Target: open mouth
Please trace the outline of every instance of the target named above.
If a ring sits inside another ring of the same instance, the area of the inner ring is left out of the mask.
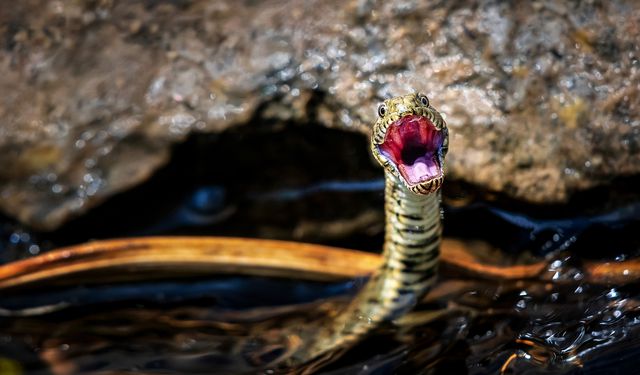
[[[390,125],[387,131],[384,142],[378,147],[382,154],[395,164],[402,177],[412,186],[442,176],[442,169],[440,163],[440,154],[444,139],[443,133],[437,130],[432,122],[426,117],[415,115],[409,115],[401,118]]]

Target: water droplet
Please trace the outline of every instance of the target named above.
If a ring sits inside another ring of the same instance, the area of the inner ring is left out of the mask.
[[[20,234],[14,232],[10,235],[9,240],[12,244],[18,244],[20,241]]]
[[[103,180],[99,179],[97,179],[91,183],[87,185],[84,189],[86,196],[94,196],[99,191],[103,184]]]
[[[97,162],[97,160],[93,158],[89,158],[85,160],[84,165],[87,168],[92,168],[96,166]]]
[[[34,244],[33,244],[29,246],[28,250],[30,254],[35,255],[39,254],[40,252],[40,247],[38,245]]]
[[[99,156],[105,156],[109,154],[112,150],[113,149],[113,145],[105,145],[101,147],[100,147],[97,152]]]

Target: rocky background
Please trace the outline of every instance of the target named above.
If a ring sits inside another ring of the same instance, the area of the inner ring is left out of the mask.
[[[0,210],[37,229],[52,230],[116,193],[140,184],[170,159],[172,147],[195,133],[217,133],[241,126],[247,134],[260,131],[265,123],[314,125],[367,134],[379,100],[415,89],[429,94],[432,103],[446,115],[451,137],[447,178],[526,202],[562,204],[580,191],[610,184],[615,179],[640,173],[640,3],[632,0],[555,2],[551,1],[513,2],[471,0],[449,1],[267,1],[143,0],[139,1],[95,0],[42,1],[24,0],[0,6]],[[288,126],[281,126],[282,137],[287,135]]]

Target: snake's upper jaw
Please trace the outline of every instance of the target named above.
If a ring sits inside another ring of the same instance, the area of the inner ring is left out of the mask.
[[[438,129],[428,117],[416,115],[408,115],[400,118],[389,125],[383,142],[378,145],[378,151],[383,158],[392,165],[398,175],[411,191],[418,194],[426,194],[436,191],[440,186],[443,180],[444,146],[446,142],[447,132],[446,128]]]

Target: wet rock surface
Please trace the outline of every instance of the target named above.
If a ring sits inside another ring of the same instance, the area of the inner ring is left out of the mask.
[[[170,147],[194,132],[220,132],[240,124],[259,129],[266,123],[310,123],[367,133],[379,100],[411,90],[427,91],[433,104],[445,114],[452,134],[448,162],[448,177],[534,203],[563,203],[578,191],[609,183],[610,179],[640,172],[640,28],[640,5],[632,1],[555,3],[540,1],[515,5],[486,1],[464,1],[440,3],[351,1],[296,2],[292,1],[218,2],[186,1],[88,1],[18,2],[0,10],[0,207],[8,214],[40,229],[52,229],[115,193],[140,183],[168,160]]]

